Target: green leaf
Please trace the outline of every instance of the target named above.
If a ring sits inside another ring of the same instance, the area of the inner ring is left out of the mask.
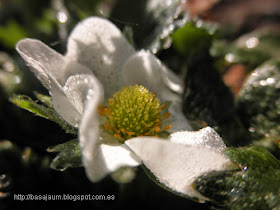
[[[55,152],[59,154],[53,159],[51,164],[50,166],[51,168],[56,170],[63,171],[70,167],[80,167],[82,166],[81,159],[81,155],[80,148],[79,144],[78,139],[74,139],[65,143],[63,143],[47,149],[48,152]]]
[[[241,169],[242,170],[216,172],[212,172],[201,176],[194,181],[194,187],[203,195],[207,197],[217,205],[221,206],[225,209],[276,209],[280,208],[280,162],[270,153],[262,147],[246,147],[244,148],[227,148],[224,152],[232,161],[238,164]]]
[[[234,64],[243,64],[249,66],[250,68],[254,68],[271,58],[269,54],[266,52],[262,50],[257,48],[255,49],[249,49],[245,47],[238,46],[234,43],[230,43],[226,42],[223,40],[218,40],[214,41],[210,51],[212,56],[218,58],[223,61],[225,66],[228,66]]]
[[[52,101],[50,96],[45,95],[35,92],[35,95],[38,100],[43,103],[48,107],[53,107],[52,105]]]
[[[174,0],[165,1],[151,0],[140,0],[136,1],[132,4],[130,0],[120,0],[116,2],[111,13],[110,18],[122,31],[126,25],[132,27],[134,36],[134,41],[137,49],[147,49],[155,53],[156,53],[162,49],[169,47],[171,42],[169,36],[176,28],[180,27],[185,23],[186,19],[185,17],[186,13],[181,13],[181,6],[180,1]]]
[[[130,44],[135,47],[135,44],[133,40],[133,31],[132,27],[128,26],[126,26],[123,30],[123,32],[122,32],[125,37]]]
[[[173,44],[174,48],[179,52],[187,57],[204,50],[207,51],[209,48],[212,42],[212,36],[209,32],[209,31],[204,28],[201,27],[199,28],[195,26],[195,22],[188,22],[184,27],[177,30],[172,34]]]
[[[183,98],[183,110],[185,115],[188,119],[194,129],[197,130],[208,125],[216,128],[225,141],[231,145],[244,144],[249,138],[249,132],[245,128],[236,113],[234,97],[230,89],[225,84],[222,79],[221,75],[215,64],[216,60],[211,56],[209,51],[213,40],[216,35],[216,29],[214,25],[209,25],[198,19],[196,22],[188,22],[184,27],[177,30],[172,34],[173,44],[173,48],[182,55],[185,60],[186,66],[185,88]],[[243,142],[240,142],[241,138]]]
[[[13,20],[11,20],[4,26],[0,26],[0,39],[1,43],[10,48],[14,48],[15,45],[19,40],[24,38],[28,36],[26,32],[18,23]]]
[[[249,137],[249,133],[239,119],[236,112],[234,97],[231,91],[224,83],[220,74],[215,67],[214,60],[207,51],[203,50],[197,52],[190,57],[188,64],[188,69],[185,81],[185,89],[183,99],[183,110],[185,115],[192,124],[195,129],[203,127],[205,123],[212,127],[216,127],[219,133],[227,143],[233,145],[245,143]]]
[[[235,63],[239,63],[243,64],[247,66],[251,69],[253,69],[272,58],[278,59],[280,52],[280,41],[279,43],[280,37],[280,33],[276,31],[271,30],[257,30],[243,35],[234,41],[230,42],[223,40],[215,40],[211,48],[211,55],[224,61],[225,65],[230,65]]]
[[[95,0],[91,1],[85,0],[76,1],[70,0],[65,0],[64,3],[65,6],[69,12],[72,16],[77,15],[79,19],[83,19],[89,17],[87,16],[92,16],[97,14],[99,11],[98,10],[100,2],[100,0]]]
[[[50,162],[50,158],[41,153],[42,152],[38,153],[33,149],[29,147],[25,147],[23,148],[8,140],[0,140],[0,198],[1,202],[0,206],[3,207],[2,203],[2,199],[10,195],[13,195],[17,190],[22,189],[34,189],[38,187],[38,183],[44,179],[49,180],[50,176],[51,176],[49,166]],[[20,139],[21,141],[25,139]]]
[[[36,115],[52,121],[57,123],[59,125],[64,129],[66,133],[77,134],[77,128],[75,128],[69,124],[57,114],[57,112],[52,108],[42,104],[40,104],[34,101],[29,97],[24,95],[15,95],[10,98],[10,102],[11,102],[24,109],[35,114]],[[41,99],[39,100],[43,100],[45,104],[50,102],[48,97],[40,95],[36,95]]]
[[[10,95],[21,87],[22,75],[18,70],[17,66],[11,56],[4,52],[0,52],[0,86],[4,93],[8,95]]]
[[[280,91],[279,83],[280,79],[280,61],[276,60],[270,60],[259,67],[251,73],[248,77],[247,81],[244,83],[239,95],[238,102],[238,107],[240,114],[250,130],[255,141],[254,143],[265,147],[271,151],[275,152],[275,155],[280,155],[279,147],[278,149],[277,145],[277,141],[280,137],[280,124],[279,126],[280,118],[280,97],[279,99]]]

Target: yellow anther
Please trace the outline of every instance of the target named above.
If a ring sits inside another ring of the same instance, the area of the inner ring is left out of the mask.
[[[165,119],[169,118],[171,114],[168,112],[167,112],[163,114],[163,119]]]
[[[160,125],[159,127],[158,125],[154,127],[154,131],[159,132],[160,132]]]
[[[121,139],[121,136],[118,134],[114,134],[114,137],[118,139]]]
[[[98,108],[98,113],[102,116],[104,116],[104,108],[101,104]]]
[[[111,128],[110,127],[108,124],[105,124],[104,126],[107,131],[110,131]]]
[[[135,133],[133,132],[128,132],[126,133],[130,136],[135,135]]]
[[[164,103],[160,108],[162,110],[164,110],[166,108],[167,104],[168,103]]]
[[[150,92],[144,87],[140,85],[134,85],[136,86],[125,87],[121,90],[115,93],[112,98],[108,98],[108,106],[106,107],[100,106],[98,109],[98,113],[103,116],[105,121],[104,126],[105,130],[116,138],[122,143],[126,140],[133,137],[142,136],[151,136],[157,135],[162,129],[161,125],[161,121],[169,117],[170,113],[168,112],[161,115],[161,111],[165,109],[167,105],[166,103],[161,105],[159,100],[156,98],[156,94]]]
[[[111,116],[110,109],[108,108],[104,108],[104,112],[107,116]]]
[[[172,125],[169,125],[165,126],[163,130],[166,130],[164,131],[171,129],[172,127]]]

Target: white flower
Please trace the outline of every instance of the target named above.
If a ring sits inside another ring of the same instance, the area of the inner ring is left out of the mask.
[[[143,162],[158,178],[161,182],[176,191],[196,196],[189,188],[191,180],[199,174],[207,171],[223,169],[224,163],[228,161],[216,148],[224,147],[223,141],[215,139],[214,144],[205,141],[205,136],[203,131],[203,138],[198,138],[197,133],[187,132],[180,132],[172,134],[169,141],[153,137],[137,137],[127,141],[123,144],[118,143],[114,137],[100,129],[101,118],[98,112],[98,107],[124,86],[139,84],[156,93],[158,98],[162,101],[171,101],[169,122],[173,127],[171,131],[187,130],[191,129],[181,110],[182,81],[170,71],[150,52],[143,50],[136,52],[123,36],[117,27],[105,19],[97,17],[92,17],[86,19],[77,25],[69,37],[66,56],[61,55],[40,41],[32,39],[24,39],[17,44],[17,50],[41,82],[50,92],[55,110],[70,124],[79,128],[79,137],[84,165],[88,176],[91,181],[96,182],[100,180],[108,174],[124,166],[137,166]],[[184,145],[190,139],[196,139],[192,145]],[[212,129],[210,137],[214,137]]]
[[[204,173],[212,171],[225,170],[229,169],[231,165],[229,159],[227,158],[221,153],[226,147],[220,136],[210,127],[207,127],[195,132],[183,131],[175,132],[169,136],[169,140],[152,139],[151,137],[141,137],[130,139],[125,142],[142,160],[144,164],[155,176],[158,180],[160,182],[175,192],[181,193],[190,197],[194,197],[198,198],[202,201],[206,199],[206,198],[199,194],[192,186],[194,180]]]

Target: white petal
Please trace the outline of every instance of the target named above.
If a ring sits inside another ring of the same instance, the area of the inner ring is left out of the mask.
[[[135,54],[130,57],[124,65],[122,71],[122,76],[124,80],[125,85],[132,85],[137,84],[142,85],[149,89],[149,91],[158,93],[162,90],[167,88],[164,84],[161,74],[163,68],[167,68],[166,67],[162,65],[159,59],[158,59],[152,54],[148,51],[142,50]]]
[[[130,57],[124,65],[122,74],[124,81],[127,85],[140,84],[148,88],[150,91],[158,93],[164,89],[169,88],[167,89],[181,94],[183,91],[183,81],[179,78],[165,66],[161,62],[157,57],[148,51],[141,50]]]
[[[86,19],[78,24],[72,32],[68,41],[68,50],[66,56],[88,67],[93,71],[95,76],[99,79],[104,86],[106,95],[110,96],[120,88],[122,83],[120,75],[120,69],[123,64],[135,51],[124,37],[119,29],[109,21],[105,19],[97,17],[92,17]]]
[[[70,60],[54,50],[49,47],[42,42],[38,40],[34,39],[23,39],[17,44],[16,49],[24,59],[36,76],[42,83],[46,88],[50,89],[50,84],[49,76],[50,74],[62,87],[69,76],[82,73],[90,73],[90,70]]]
[[[75,77],[70,78],[66,87],[70,88],[70,84],[74,85],[77,88],[81,89],[82,92],[75,92],[75,88],[68,93],[73,92],[76,101],[72,101],[73,104],[80,109],[83,113],[81,121],[79,128],[79,138],[82,155],[82,161],[89,179],[93,181],[95,180],[94,174],[98,172],[96,167],[103,164],[101,162],[97,162],[101,160],[100,155],[100,125],[100,117],[98,113],[98,106],[103,103],[104,93],[102,87],[96,78],[93,75],[90,81],[85,82],[86,77],[89,80],[89,76],[82,75],[78,76],[83,80],[79,80],[79,78]],[[80,86],[76,81],[83,82],[84,87]]]
[[[213,129],[210,127],[206,127],[202,129],[201,130],[192,132],[188,131],[182,131],[173,133],[170,135],[170,139],[172,142],[181,144],[199,146],[204,146],[211,149],[211,148],[220,151],[225,150],[226,146],[219,134]]]
[[[107,175],[119,169],[119,168],[128,166],[130,167],[134,167],[138,166],[141,162],[141,160],[125,145],[112,146],[110,145],[102,144],[97,146],[98,148],[95,152],[95,153],[90,165],[86,168],[87,170],[87,174],[91,181],[93,182],[97,182],[99,181]]]
[[[171,115],[170,116],[166,121],[166,123],[172,125],[172,128],[169,130],[168,131],[172,133],[172,132],[184,130],[188,130],[191,131],[192,129],[192,128],[185,116],[182,110],[182,101],[178,96],[178,99],[171,100],[171,103],[168,109]]]
[[[203,200],[203,197],[196,191],[191,186],[195,178],[196,178],[204,173],[216,170],[226,170],[226,166],[229,161],[223,154],[205,147],[177,144],[169,141],[157,139],[149,137],[144,137],[140,138],[134,138],[125,142],[142,160],[146,167],[157,177],[158,181],[174,191],[187,195],[190,197],[197,197]]]
[[[171,113],[171,117],[169,118],[167,123],[171,124],[173,126],[170,131],[172,132],[180,130],[191,130],[191,126],[189,124],[187,120],[182,112],[182,101],[181,96],[171,91],[172,88],[178,92],[182,91],[182,87],[178,84],[180,83],[178,77],[176,80],[176,75],[172,73],[152,54],[148,51],[142,50],[130,57],[123,67],[122,74],[124,81],[125,86],[137,84],[142,85],[149,89],[150,92],[155,92],[162,103],[168,101],[172,102],[169,108],[169,112]],[[167,80],[168,75],[172,77]]]
[[[70,124],[75,127],[78,127],[78,125],[80,121],[81,115],[77,110],[70,102],[68,97],[66,96],[64,91],[58,82],[53,78],[49,75],[50,81],[49,79],[51,88],[50,89],[50,93],[52,97],[52,102],[53,106],[56,111],[64,120]]]
[[[183,94],[184,80],[180,78],[173,72],[166,68],[162,68],[162,77],[165,84],[173,91],[179,94]]]
[[[69,78],[68,85],[71,84],[77,88],[78,88],[83,92],[76,92],[75,87],[73,90],[74,97],[76,101],[71,102],[77,106],[81,106],[83,113],[81,121],[79,128],[79,136],[80,144],[85,161],[88,161],[88,158],[92,158],[93,153],[96,145],[99,139],[100,134],[99,121],[98,106],[103,103],[104,94],[102,86],[96,78],[92,75],[79,75],[78,77],[82,83],[82,85],[75,82],[78,79],[75,77]],[[85,78],[89,80],[86,82]],[[69,93],[71,94],[71,90]]]
[[[92,98],[100,94],[96,92],[102,90],[102,84],[96,79],[94,75],[90,74],[82,74],[78,75],[70,76],[66,82],[65,86],[63,88],[64,91],[69,100],[74,106],[78,111],[78,112],[82,114],[86,105],[85,103],[89,103],[87,102],[93,99]]]

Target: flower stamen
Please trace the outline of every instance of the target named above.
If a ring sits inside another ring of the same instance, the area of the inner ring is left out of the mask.
[[[168,125],[164,127],[163,130],[167,131],[168,130],[172,128],[172,125]]]
[[[104,113],[108,116],[112,115],[111,114],[109,109],[108,108],[104,108]]]
[[[160,132],[168,130],[173,126],[166,126],[161,129],[161,121],[170,117],[170,113],[163,110],[167,107],[167,103],[161,104],[155,93],[151,93],[144,87],[140,85],[134,85],[136,86],[125,87],[119,91],[114,94],[113,97],[108,99],[108,103],[107,107],[100,106],[98,109],[98,113],[105,119],[104,128],[105,131],[110,133],[122,143],[127,139],[139,136],[159,136]],[[160,112],[165,112],[164,114]]]
[[[160,125],[159,127],[158,125],[154,127],[154,131],[156,132],[160,132]]]
[[[171,114],[168,112],[167,112],[163,114],[163,119],[165,119],[169,118]]]
[[[167,107],[167,103],[164,103],[161,107],[160,109],[163,110]]]
[[[104,116],[104,108],[101,104],[98,108],[98,113],[102,116]]]

